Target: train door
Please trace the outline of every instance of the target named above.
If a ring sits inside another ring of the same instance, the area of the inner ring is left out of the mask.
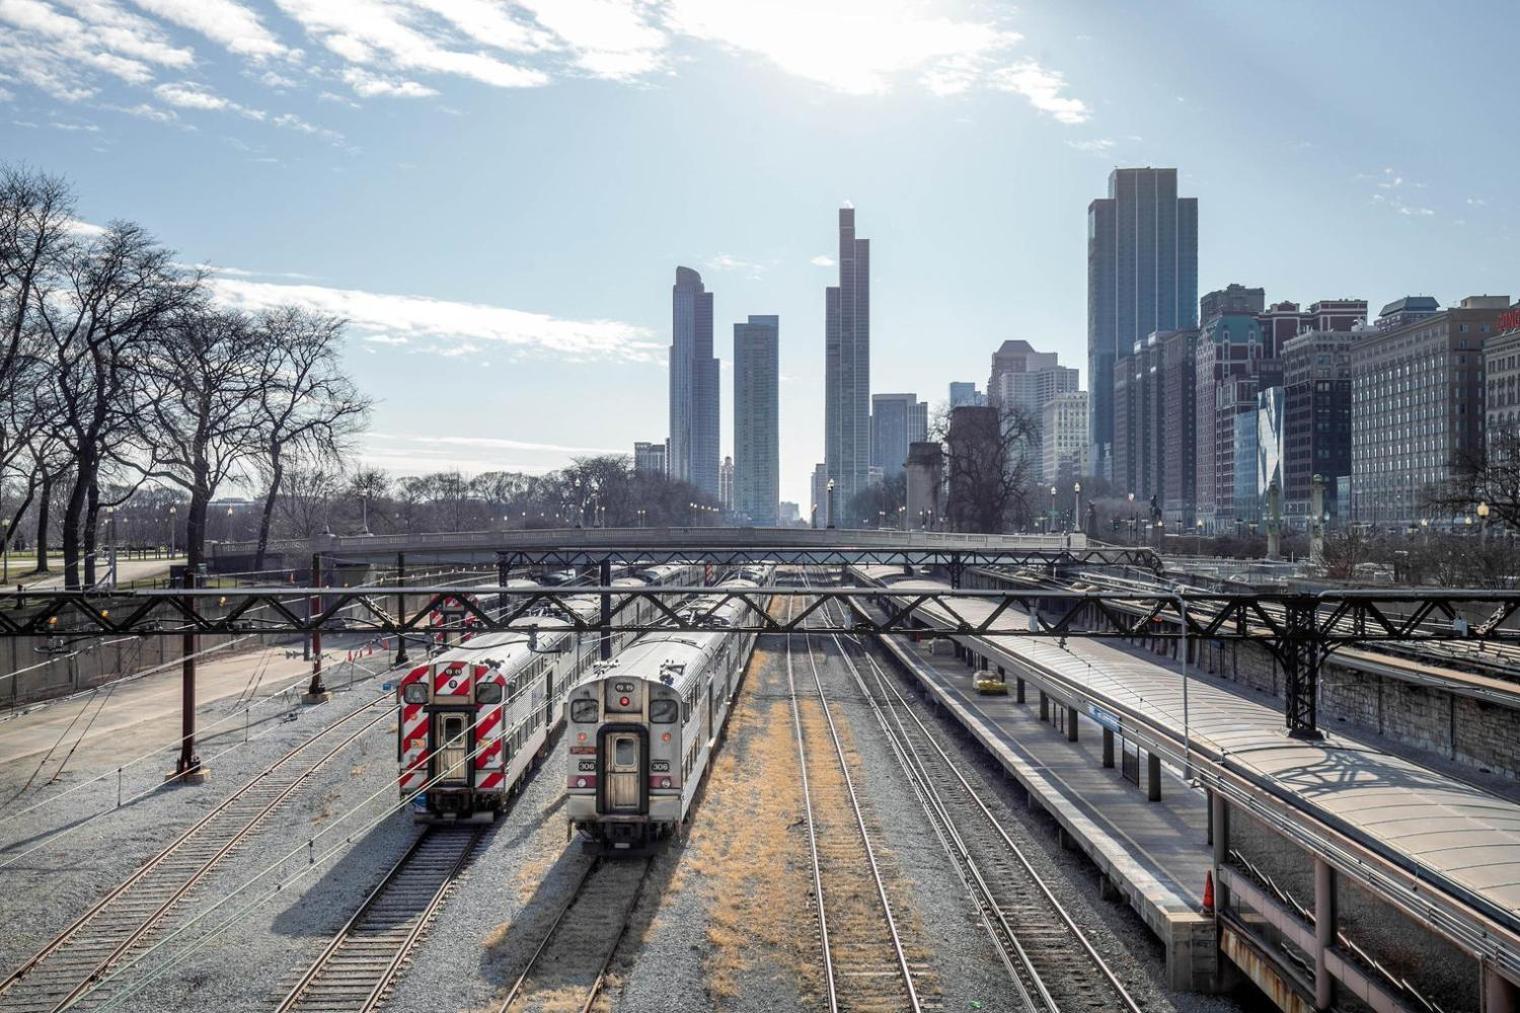
[[[438,787],[464,785],[469,783],[471,766],[469,759],[473,735],[470,730],[470,712],[462,711],[437,711],[433,717],[431,758],[432,762],[431,776]]]
[[[599,781],[602,791],[602,812],[612,814],[642,814],[648,812],[647,731],[636,726],[614,727],[602,729],[599,754],[602,769]]]

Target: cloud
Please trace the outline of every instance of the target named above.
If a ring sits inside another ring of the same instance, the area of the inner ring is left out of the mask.
[[[1468,206],[1479,207],[1487,206],[1487,201],[1484,199],[1476,197],[1467,197],[1465,202]]]
[[[53,121],[48,124],[51,128],[68,132],[87,132],[92,133],[99,132],[99,126],[91,123],[76,123]]]
[[[206,87],[192,82],[163,83],[155,87],[154,92],[160,100],[177,107],[201,110],[222,110],[233,106],[230,101],[213,93]]]
[[[573,67],[591,76],[615,80],[630,80],[650,73],[664,66],[663,53],[668,43],[667,33],[652,22],[643,4],[635,0],[518,0],[522,7],[531,12],[538,25],[553,33],[555,45],[567,50]]]
[[[344,71],[343,78],[356,93],[364,97],[386,96],[399,97],[427,97],[437,95],[437,90],[411,80],[397,80],[377,76],[359,68],[353,67]]]
[[[1422,207],[1405,205],[1400,205],[1396,209],[1399,214],[1407,216],[1420,217],[1428,217],[1433,216],[1437,213],[1432,209],[1426,207]]]
[[[570,454],[599,454],[620,453],[624,451],[601,447],[568,446],[550,443],[522,441],[495,437],[463,436],[424,436],[401,434],[371,433],[372,438],[393,442],[429,446],[469,447],[531,451],[541,451]]]
[[[1115,147],[1115,142],[1107,137],[1089,140],[1075,141],[1070,140],[1066,141],[1067,146],[1080,151],[1096,154],[1106,154]]]
[[[609,359],[632,361],[660,361],[665,346],[647,329],[617,321],[597,320],[582,321],[486,304],[442,300],[423,296],[379,293],[306,284],[280,284],[222,275],[210,279],[212,291],[226,303],[255,312],[291,303],[346,318],[354,334],[363,341],[392,345],[429,343],[428,347],[454,347],[470,343],[480,346],[503,345],[527,352],[578,360]]]
[[[232,53],[257,60],[290,55],[291,51],[266,29],[257,14],[233,0],[132,0],[137,6],[167,21],[199,33],[214,42],[221,44]]]
[[[1025,61],[1014,66],[996,70],[991,76],[991,87],[1016,93],[1024,97],[1038,110],[1065,124],[1079,124],[1087,121],[1091,114],[1087,105],[1079,99],[1063,95],[1066,86],[1063,74],[1045,68],[1033,61]]]
[[[3,87],[0,87],[0,102],[9,102],[14,100],[14,94]]]
[[[820,254],[811,258],[810,263],[815,266],[827,268],[836,266],[836,261],[828,255],[824,254]]]
[[[768,265],[739,258],[726,253],[720,253],[707,261],[707,266],[715,271],[741,271],[747,273],[750,277],[758,279],[767,271]]]

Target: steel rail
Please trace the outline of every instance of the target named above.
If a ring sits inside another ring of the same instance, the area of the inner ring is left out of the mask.
[[[844,750],[842,740],[830,709],[828,697],[823,686],[815,654],[809,642],[808,656],[820,704],[843,778],[852,811],[888,930],[896,962],[904,984],[911,1009],[917,1013],[922,1009],[903,945],[886,891],[885,884]],[[805,643],[811,636],[805,635]]]
[[[1004,916],[988,882],[957,827],[942,796],[930,782],[928,768],[902,719],[905,713],[917,728],[920,737],[933,751],[948,772],[1018,864],[1075,941],[1091,965],[1097,970],[1126,1010],[1136,1013],[1143,1011],[1094,946],[1020,848],[1007,833],[990,808],[960,770],[961,766],[942,746],[925,723],[912,709],[906,696],[889,680],[881,667],[856,637],[855,639],[885,699],[885,710],[852,661],[851,670],[884,729],[892,736],[885,717],[888,710],[898,728],[899,758],[910,777],[918,779],[933,802],[962,858],[1024,960],[1050,1010],[1059,1008],[1046,989],[1041,975]]]
[[[80,933],[120,898],[172,859],[179,850],[196,841],[207,826],[280,771],[286,764],[333,731],[364,715],[375,704],[369,704],[321,729],[276,760],[187,829],[158,854],[106,894],[0,984],[0,1010],[5,1006],[4,997],[41,967],[45,972],[45,961],[77,939]],[[267,817],[322,766],[362,735],[392,715],[388,708],[347,736],[316,760],[273,797],[244,820],[231,836],[147,914],[140,917],[140,922],[51,1009],[62,1010],[91,987],[113,963],[166,915],[170,908],[213,869]]]
[[[389,952],[364,957],[360,970],[371,975],[370,989],[351,1008],[358,1013],[368,1013],[381,1003],[404,961],[416,947],[486,831],[483,825],[466,831],[456,828],[430,828],[418,834],[401,858],[394,864],[344,925],[334,936],[276,1008],[277,1013],[287,1013],[304,1005],[314,989],[320,989],[324,973],[335,968],[345,944],[355,939],[372,912],[387,899],[391,890],[406,886],[406,876],[414,873],[420,877],[437,874],[437,868],[418,869],[425,844],[450,839],[458,842],[456,855],[443,857],[444,870],[437,885],[426,897],[424,904],[410,919],[410,924],[404,933],[390,945]],[[325,1008],[343,1004],[337,999],[316,999]],[[351,985],[343,991],[354,991]]]

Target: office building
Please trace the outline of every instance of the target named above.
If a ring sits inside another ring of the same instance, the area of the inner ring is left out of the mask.
[[[1374,324],[1376,329],[1384,331],[1401,328],[1408,324],[1433,316],[1440,312],[1439,303],[1433,296],[1407,296],[1384,305]]]
[[[1427,518],[1433,526],[1453,524],[1452,516],[1429,501],[1453,478],[1453,463],[1482,450],[1485,411],[1484,348],[1510,304],[1506,296],[1473,296],[1446,310],[1427,314],[1424,302],[1411,308],[1409,298],[1386,307],[1374,332],[1366,332],[1352,345],[1352,452],[1351,511],[1353,520],[1383,528],[1411,527]],[[1404,315],[1406,323],[1384,327],[1383,318]]]
[[[1111,478],[1114,431],[1114,368],[1118,358],[1149,334],[1193,327],[1197,325],[1197,199],[1177,197],[1177,169],[1130,168],[1114,170],[1109,176],[1107,197],[1091,201],[1088,211],[1088,372],[1090,399],[1090,463],[1095,474]]]
[[[720,389],[718,360],[713,356],[713,296],[704,287],[699,273],[689,268],[678,267],[672,292],[673,312],[672,342],[669,355],[669,449],[667,464],[671,477],[688,482],[714,498],[719,492]]]
[[[1159,491],[1162,420],[1160,416],[1162,382],[1161,335],[1154,333],[1136,342],[1130,352],[1117,360],[1114,369],[1114,391],[1113,395],[1114,429],[1111,470],[1112,481],[1126,494],[1134,492],[1138,501],[1147,501]]]
[[[1325,509],[1340,517],[1346,504],[1337,501],[1338,480],[1351,474],[1351,351],[1364,332],[1368,306],[1361,300],[1339,300],[1310,306],[1311,326],[1282,344],[1281,353],[1284,382],[1283,513],[1286,526],[1305,527],[1309,522],[1313,477],[1320,474],[1325,482]]]
[[[1005,412],[1018,410],[1037,423],[1042,416],[1044,405],[1057,395],[1078,390],[1078,370],[1060,365],[1056,353],[1043,353],[1036,350],[1025,340],[1008,340],[993,354],[987,387],[987,403]],[[1035,431],[1022,451],[1033,460],[1037,477],[1042,468],[1041,432]]]
[[[794,527],[801,524],[801,516],[799,504],[791,501],[780,501],[779,506],[778,522],[781,527]]]
[[[1280,385],[1259,390],[1255,417],[1254,458],[1249,468],[1242,462],[1237,462],[1235,499],[1243,520],[1250,522],[1268,522],[1272,521],[1270,491],[1274,486],[1277,491],[1279,512],[1284,485],[1283,465],[1285,450],[1286,423],[1285,416],[1285,390]],[[1245,487],[1241,474],[1246,471],[1252,472],[1249,489]]]
[[[883,478],[890,478],[901,474],[905,465],[909,444],[927,439],[928,404],[919,401],[914,393],[873,394],[871,424],[873,450],[871,464],[873,468],[879,468]]]
[[[1237,466],[1244,466],[1248,458],[1236,452],[1237,435],[1242,433],[1236,416],[1251,414],[1253,434],[1258,392],[1264,388],[1281,385],[1281,364],[1264,333],[1262,317],[1256,313],[1226,312],[1207,320],[1200,329],[1195,358],[1195,443],[1196,513],[1209,531],[1232,531],[1238,519],[1235,504]],[[1248,466],[1254,481],[1255,457],[1251,453]],[[1253,505],[1242,502],[1241,506],[1249,513]]]
[[[1495,324],[1495,334],[1484,342],[1486,394],[1485,415],[1485,441],[1490,455],[1503,456],[1514,451],[1516,437],[1520,435],[1520,304],[1501,314]],[[1507,449],[1496,451],[1496,446]]]
[[[1261,288],[1252,288],[1235,283],[1229,283],[1225,289],[1212,291],[1200,297],[1199,320],[1205,322],[1226,313],[1249,314],[1261,314],[1265,308],[1265,291]]]
[[[948,409],[952,410],[957,407],[973,406],[974,407],[985,406],[987,402],[986,395],[978,390],[975,382],[951,382],[949,386]]]
[[[1197,452],[1196,447],[1196,378],[1198,330],[1192,328],[1160,334],[1159,420],[1160,437],[1157,443],[1159,486],[1154,497],[1164,523],[1176,530],[1193,530],[1195,521]],[[1153,524],[1156,516],[1148,514]]]
[[[636,474],[666,476],[667,472],[667,442],[641,442],[634,443],[634,469]]]
[[[842,507],[868,485],[871,453],[870,426],[870,364],[869,241],[855,237],[855,209],[846,206],[838,211],[838,255],[839,285],[826,289],[825,436],[825,463],[828,475],[836,482],[836,503]]]
[[[734,324],[734,509],[739,519],[755,525],[772,526],[778,522],[779,486],[779,317],[772,315],[750,315],[747,322]]]
[[[1043,405],[1041,416],[1042,482],[1068,483],[1088,474],[1087,457],[1089,444],[1087,428],[1088,394],[1082,391],[1071,391],[1055,395]]]
[[[734,461],[731,456],[725,456],[719,469],[719,490],[718,495],[719,505],[725,513],[732,513],[734,506],[734,480],[735,470]]]
[[[810,526],[821,528],[826,527],[829,522],[829,500],[827,489],[829,479],[825,463],[817,463],[810,479]]]

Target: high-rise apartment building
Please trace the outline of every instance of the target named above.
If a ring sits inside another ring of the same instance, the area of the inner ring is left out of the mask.
[[[829,499],[827,489],[829,479],[826,464],[821,462],[816,464],[810,479],[810,518],[811,526],[821,528],[826,527],[829,522]]]
[[[1440,312],[1439,302],[1432,296],[1407,296],[1384,305],[1374,325],[1379,330],[1392,330],[1434,315]]]
[[[772,315],[750,315],[747,322],[734,324],[734,509],[740,519],[756,525],[773,526],[778,522],[779,482],[779,317]]]
[[[667,475],[667,443],[663,441],[657,443],[640,441],[634,443],[634,469],[636,474],[642,474],[663,476]]]
[[[713,295],[704,288],[699,272],[678,266],[672,292],[673,310],[672,342],[669,355],[669,474],[674,478],[688,482],[715,498],[719,491],[720,390],[718,361],[713,355]]]
[[[974,407],[985,406],[987,402],[986,395],[978,390],[975,382],[951,382],[949,386],[948,401],[948,408],[952,410],[957,407]]]
[[[1147,501],[1159,491],[1162,448],[1162,334],[1154,333],[1136,342],[1130,352],[1117,360],[1114,369],[1113,411],[1114,415],[1114,439],[1112,445],[1111,479],[1126,493],[1133,492],[1139,501]]]
[[[1314,475],[1324,478],[1325,510],[1342,517],[1347,504],[1337,502],[1338,480],[1351,474],[1351,350],[1366,332],[1367,305],[1364,300],[1341,300],[1317,302],[1309,307],[1307,328],[1281,345],[1284,390],[1284,425],[1282,471],[1283,517],[1289,526],[1308,525]]]
[[[1057,353],[1038,352],[1025,340],[1007,340],[993,353],[987,388],[987,403],[1004,411],[1019,410],[1036,422],[1041,419],[1045,404],[1058,395],[1078,390],[1078,370],[1059,365]],[[1024,450],[1034,465],[1037,476],[1043,472],[1042,430],[1032,433]]]
[[[1159,420],[1158,460],[1159,490],[1155,497],[1164,522],[1175,529],[1193,530],[1196,517],[1196,478],[1197,470],[1196,429],[1196,381],[1198,330],[1189,328],[1160,335]]]
[[[1059,393],[1044,403],[1041,414],[1042,448],[1042,482],[1067,484],[1087,474],[1088,434],[1087,428],[1088,394],[1082,390]]]
[[[870,355],[869,240],[855,237],[855,209],[846,206],[838,211],[838,253],[839,285],[826,289],[825,436],[825,463],[829,477],[836,481],[835,502],[840,510],[868,485],[871,453],[870,424]]]
[[[1486,389],[1485,440],[1490,457],[1505,457],[1504,451],[1496,448],[1496,439],[1504,435],[1520,432],[1520,375],[1520,304],[1501,314],[1495,324],[1495,334],[1484,343]],[[1501,446],[1514,447],[1506,438]]]
[[[725,513],[732,513],[734,506],[734,482],[735,470],[734,461],[731,456],[725,456],[719,468],[719,488],[718,495],[719,505]]]
[[[1108,197],[1091,201],[1088,211],[1088,364],[1089,368],[1091,467],[1100,476],[1111,477],[1114,433],[1114,366],[1119,357],[1151,333],[1196,327],[1197,293],[1197,199],[1177,197],[1177,169],[1130,168],[1114,170],[1109,176]]]
[[[909,444],[927,439],[928,404],[917,400],[916,394],[910,393],[873,394],[871,423],[873,452],[871,466],[881,470],[883,478],[890,478],[902,473],[907,457]]]
[[[1354,520],[1383,527],[1405,527],[1427,519],[1433,524],[1450,523],[1450,514],[1434,509],[1427,499],[1453,478],[1453,465],[1465,455],[1482,450],[1485,411],[1484,348],[1510,304],[1507,296],[1473,296],[1442,312],[1425,315],[1421,304],[1404,324],[1384,328],[1380,319],[1377,332],[1364,332],[1352,348],[1352,444],[1351,513]],[[1411,312],[1407,298],[1385,308],[1383,317]]]
[[[1248,466],[1254,476],[1255,454],[1237,454],[1238,415],[1251,415],[1250,432],[1254,434],[1259,390],[1281,384],[1281,365],[1264,332],[1262,317],[1256,313],[1226,312],[1204,322],[1195,351],[1195,397],[1196,497],[1197,515],[1211,531],[1228,531],[1254,511],[1254,503],[1241,503],[1239,516],[1235,504],[1237,466]]]

